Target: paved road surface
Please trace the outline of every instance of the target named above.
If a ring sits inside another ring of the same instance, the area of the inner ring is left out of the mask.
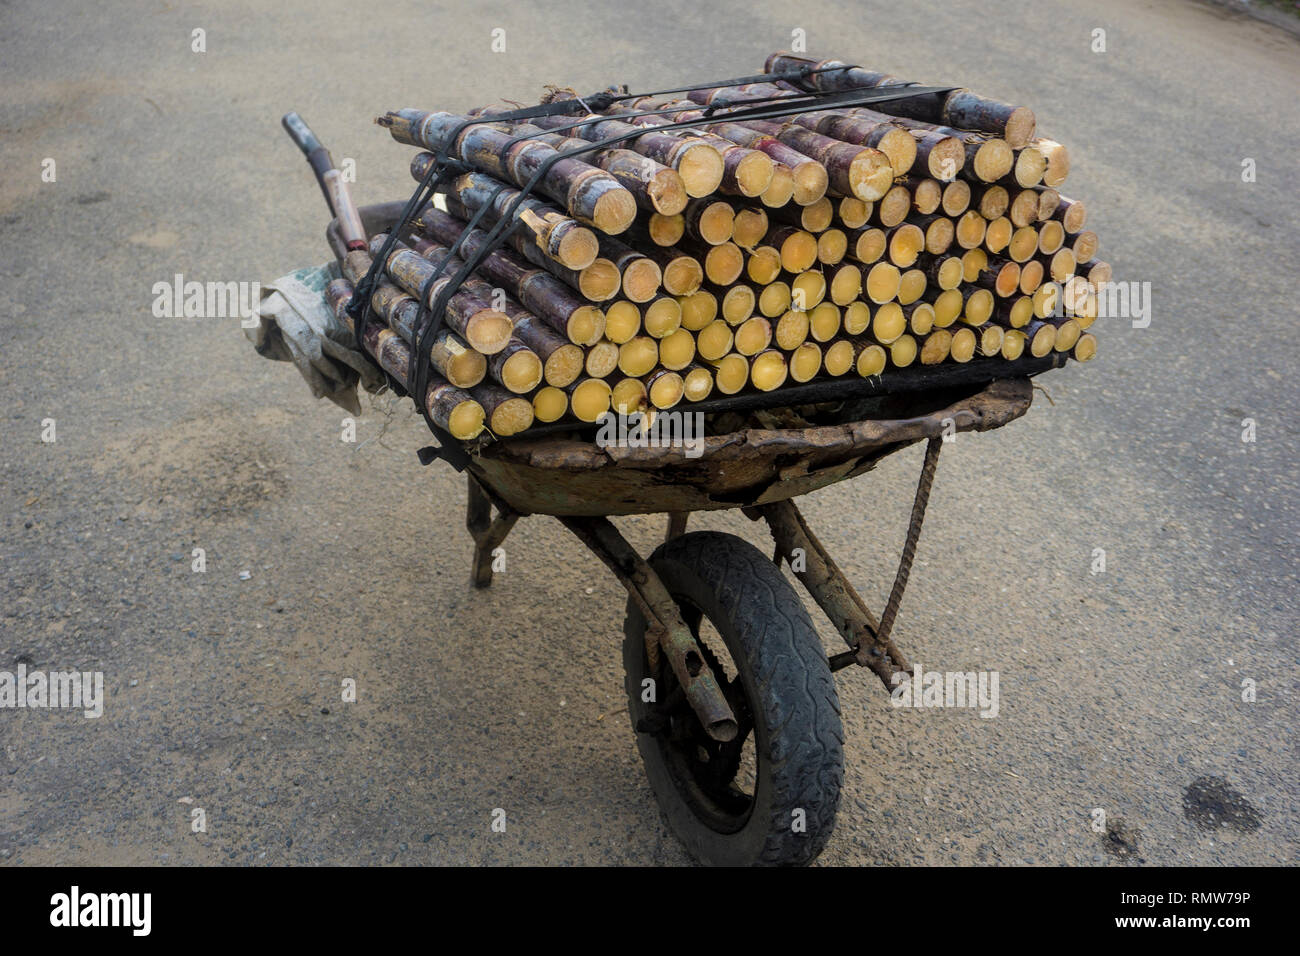
[[[263,281],[326,258],[321,197],[277,120],[297,108],[339,157],[356,159],[362,203],[406,196],[408,152],[369,122],[388,107],[470,108],[497,94],[528,103],[545,83],[646,87],[753,72],[800,27],[811,50],[927,81],[964,83],[1035,108],[1042,128],[1072,148],[1071,193],[1085,198],[1118,278],[1151,284],[1151,327],[1104,322],[1100,360],[1051,375],[1027,420],[993,434],[961,438],[944,458],[897,638],[926,669],[999,671],[1001,713],[897,710],[864,673],[841,675],[848,767],[840,819],[823,864],[1289,864],[1296,856],[1297,523],[1296,172],[1300,46],[1295,36],[1185,0],[1012,3],[981,26],[972,5],[945,3],[723,3],[595,4],[395,4],[382,18],[351,3],[55,5],[18,0],[0,9],[0,668],[103,670],[107,702],[102,719],[33,711],[0,713],[0,860],[10,863],[683,863],[686,858],[656,814],[621,707],[622,590],[591,554],[548,518],[522,522],[509,541],[507,570],[487,594],[468,589],[463,485],[446,467],[420,468],[411,452],[426,439],[410,405],[379,402],[361,419],[357,446],[340,443],[340,410],[312,399],[292,368],[256,358],[232,320],[154,318],[152,284],[172,279]],[[856,585],[879,604],[901,540],[919,449],[861,480],[810,496],[805,510]],[[722,513],[697,522],[769,544],[743,517]],[[663,532],[660,518],[619,522],[646,551]],[[359,702],[339,703],[342,678],[359,682]],[[489,831],[494,807],[507,809],[507,833]],[[191,834],[191,809],[205,810],[207,834]],[[194,547],[206,549],[207,573],[191,573]],[[56,419],[56,443],[39,441],[45,418]],[[495,27],[506,29],[506,53],[489,49]],[[191,52],[193,29],[206,29],[206,53]],[[1095,548],[1106,551],[1106,572],[1090,574]],[[56,182],[41,181],[43,159],[55,159]],[[1242,442],[1244,418],[1256,421],[1257,441]],[[1108,833],[1094,832],[1094,808],[1105,810]]]

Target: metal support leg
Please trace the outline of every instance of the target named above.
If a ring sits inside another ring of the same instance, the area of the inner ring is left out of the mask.
[[[703,655],[694,636],[682,618],[678,606],[656,573],[625,539],[608,519],[597,517],[559,517],[560,521],[576,535],[612,570],[637,604],[648,625],[647,642],[654,641],[667,658],[692,708],[710,737],[725,742],[734,739],[738,731],[737,720]]]
[[[854,662],[871,669],[892,691],[896,672],[911,673],[911,665],[889,637],[910,572],[941,445],[941,439],[931,439],[928,444],[899,568],[882,617],[879,623],[808,526],[806,521],[792,501],[787,500],[745,510],[753,516],[765,518],[776,542],[777,555],[785,559],[850,647],[850,652],[832,657],[833,670]],[[791,559],[797,548],[802,552],[801,571]]]
[[[493,573],[492,567],[493,551],[500,546],[518,519],[518,515],[498,505],[499,514],[496,518],[492,518],[492,501],[476,479],[471,475],[467,475],[467,507],[466,526],[475,543],[472,571],[472,583],[477,588],[485,588],[491,585]]]

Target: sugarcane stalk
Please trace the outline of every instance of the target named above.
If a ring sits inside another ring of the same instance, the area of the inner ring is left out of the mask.
[[[635,303],[625,300],[620,300],[611,304],[606,311],[605,337],[616,344],[621,345],[635,337],[642,329],[641,309]]]
[[[662,284],[662,271],[658,263],[642,254],[615,237],[601,236],[599,246],[602,258],[612,263],[619,274],[622,296],[634,303],[648,302],[657,295]]]
[[[929,282],[941,290],[955,289],[963,279],[962,261],[960,256],[924,254],[918,258],[918,266],[924,271]]]
[[[681,328],[683,311],[678,299],[668,295],[661,295],[644,305],[642,311],[642,326],[646,334],[655,339],[662,339]]]
[[[430,347],[430,365],[450,383],[462,388],[470,387],[483,380],[487,372],[487,359],[462,341],[451,329],[443,328],[434,338]],[[384,320],[409,346],[413,346],[416,333],[415,324],[420,311],[419,301],[389,281],[383,279],[377,285],[372,298],[372,307]]]
[[[768,349],[753,356],[750,361],[750,381],[759,391],[770,391],[779,388],[785,381],[788,375],[788,366],[786,358],[779,350]]]
[[[532,350],[542,361],[543,378],[548,385],[562,388],[572,383],[582,371],[584,360],[582,348],[572,343],[545,324],[520,304],[508,298],[503,309],[512,321],[514,338]]]
[[[986,226],[984,241],[984,247],[989,253],[1000,254],[1008,247],[1013,236],[1015,227],[1010,219],[1004,216],[989,221]]]
[[[962,129],[979,130],[1005,138],[1015,149],[1027,145],[1033,137],[1036,123],[1033,112],[1027,108],[1014,106],[980,96],[967,89],[958,89],[950,92],[927,94],[875,104],[876,108],[892,115],[910,117]],[[801,69],[818,70],[797,81],[796,85],[806,90],[831,92],[899,85],[905,82],[895,77],[832,60],[817,61],[782,52],[769,55],[764,70],[768,73],[790,73]]]
[[[691,295],[676,298],[681,314],[680,326],[692,332],[697,332],[716,319],[719,311],[718,295],[711,289],[702,288]]]
[[[828,192],[838,195],[850,195],[865,201],[879,200],[892,185],[893,171],[888,158],[879,150],[845,143],[795,124],[761,120],[750,120],[741,124],[772,137],[825,166],[829,179]]]
[[[855,356],[853,343],[845,339],[839,339],[830,343],[824,351],[823,360],[823,366],[827,374],[832,377],[839,377],[848,373],[854,366]]]
[[[485,295],[482,288],[471,282],[462,284],[460,289],[448,298],[444,315],[445,324],[461,335],[470,346],[485,355],[491,355],[505,348],[512,331],[510,319],[505,313],[492,307],[491,295]],[[464,264],[445,247],[431,244],[428,250],[432,259],[409,248],[395,247],[382,267],[394,283],[413,296],[425,295],[430,306]],[[371,255],[377,255],[387,236],[381,233],[371,240]],[[430,282],[439,264],[447,261],[439,278]]]
[[[570,269],[548,256],[520,230],[514,230],[507,236],[506,243],[531,263],[542,268],[580,294],[589,301],[599,303],[613,298],[619,294],[621,285],[621,275],[614,263],[603,257],[596,258],[590,265],[580,270]],[[444,197],[448,213],[467,223],[473,214],[469,209],[451,196]],[[495,217],[484,217],[491,219],[488,226],[495,222]]]
[[[512,217],[523,223],[534,244],[547,257],[572,270],[581,270],[591,265],[598,255],[597,237],[594,232],[556,207],[532,196],[522,199]],[[488,205],[493,223],[507,213],[522,195],[521,191],[482,173],[467,173],[452,180],[447,189],[447,195],[454,195],[462,205],[474,212]],[[431,153],[419,152],[411,162],[411,174],[422,181],[434,159]]]
[[[533,314],[578,345],[589,345],[601,340],[604,328],[604,316],[599,308],[583,301],[562,281],[504,249],[497,249],[484,258],[477,271],[517,300]],[[477,255],[486,245],[487,235],[479,229],[467,230],[464,225],[449,214],[427,207],[417,220],[417,228],[434,241],[450,244],[463,236],[462,249],[469,255]]]
[[[858,298],[863,289],[862,271],[858,266],[852,263],[843,263],[833,271],[829,287],[829,297],[836,306],[844,306]]]
[[[834,266],[841,262],[847,253],[847,236],[844,231],[836,228],[830,228],[820,233],[817,237],[817,261],[824,266]]]
[[[547,423],[557,421],[568,412],[568,395],[562,388],[549,384],[538,389],[532,397],[532,401],[534,416],[538,422]]]
[[[546,162],[554,160],[537,185],[538,191],[563,205],[571,216],[606,233],[619,234],[635,219],[636,203],[631,193],[608,173],[575,157],[556,158],[559,154],[552,147],[534,140],[514,141],[510,134],[491,124],[477,123],[466,128],[451,142],[453,132],[469,118],[449,113],[403,109],[380,116],[376,122],[386,128],[396,141],[437,152],[446,145],[448,154],[484,172],[520,186],[525,186]]]
[[[409,382],[410,350],[401,337],[376,322],[368,322],[361,335],[356,335],[355,323],[347,310],[353,296],[353,283],[345,279],[336,279],[327,284],[325,295],[326,301],[336,318],[352,332],[359,345],[367,350],[388,374],[405,385]],[[485,411],[471,394],[431,373],[424,404],[430,419],[458,440],[469,440],[478,436],[484,428]]]
[[[581,122],[571,133],[592,143],[630,134],[635,134],[632,138],[622,141],[621,145],[676,171],[681,178],[688,196],[698,198],[710,195],[718,189],[724,173],[722,155],[712,145],[673,133],[657,131],[616,119],[589,114],[585,117],[569,116],[534,117],[531,122],[537,126],[553,130]],[[544,98],[544,102],[575,98],[573,91],[556,91]]]

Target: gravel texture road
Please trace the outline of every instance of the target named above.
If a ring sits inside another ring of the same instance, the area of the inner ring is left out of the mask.
[[[751,73],[802,29],[810,52],[1028,104],[1073,156],[1069,193],[1084,198],[1117,278],[1150,292],[1150,327],[1104,319],[1097,361],[1050,374],[1025,420],[946,448],[896,638],[926,670],[997,670],[1000,712],[896,709],[869,673],[839,674],[848,766],[837,827],[820,864],[1291,864],[1297,850],[1297,470],[1296,155],[1300,153],[1300,40],[1271,26],[1186,0],[1016,4],[812,2],[601,4],[308,3],[183,5],[136,0],[100,5],[13,1],[0,9],[0,670],[103,671],[104,712],[0,711],[0,864],[681,864],[689,860],[659,819],[624,711],[620,651],[625,593],[592,554],[550,518],[522,520],[506,544],[507,568],[485,593],[469,588],[463,478],[414,458],[428,436],[409,402],[368,399],[353,445],[340,441],[343,411],[312,399],[293,368],[256,357],[234,320],[155,318],[152,287],[173,278],[262,282],[327,258],[322,198],[278,119],[296,108],[339,158],[355,159],[360,203],[406,197],[409,153],[370,121],[387,108],[467,109],[499,97],[532,103],[545,85],[650,87]],[[921,450],[912,448],[865,477],[804,498],[804,511],[856,586],[878,607],[893,575]],[[771,547],[763,530],[732,511],[693,521]],[[643,552],[662,538],[662,518],[617,521]],[[341,702],[345,678],[358,682],[357,702]],[[506,810],[506,832],[491,829],[493,809]],[[839,638],[816,616],[828,650]]]

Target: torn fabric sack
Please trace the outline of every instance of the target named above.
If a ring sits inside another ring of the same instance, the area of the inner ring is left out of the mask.
[[[326,397],[352,414],[360,414],[361,408],[356,392],[358,381],[367,391],[376,392],[386,385],[384,376],[366,356],[359,351],[350,330],[333,315],[324,300],[324,289],[331,280],[339,277],[337,264],[331,263],[323,266],[300,269],[262,287],[258,326],[244,330],[258,353],[270,359],[292,362],[306,381],[316,398]]]

